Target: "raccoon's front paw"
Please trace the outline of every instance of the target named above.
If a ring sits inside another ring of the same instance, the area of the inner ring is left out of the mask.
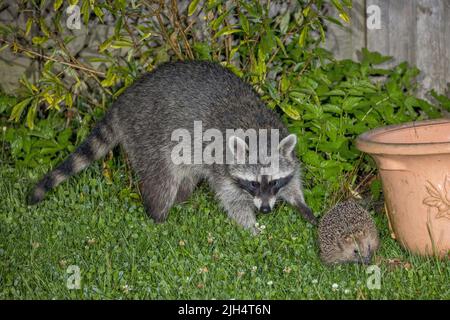
[[[249,230],[253,236],[256,236],[260,234],[261,233],[261,229],[260,228],[256,226],[253,226],[249,228]]]
[[[318,218],[314,216],[313,211],[305,204],[304,204],[300,202],[297,205],[300,212],[305,219],[306,220],[313,225],[316,226],[320,223],[319,222]]]
[[[254,236],[261,234],[266,227],[264,226],[266,225],[259,225],[259,223],[255,223],[254,225],[249,228],[248,228]]]

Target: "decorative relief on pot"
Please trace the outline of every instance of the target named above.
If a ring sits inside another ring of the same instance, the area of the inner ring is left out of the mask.
[[[423,202],[426,205],[430,207],[435,207],[439,210],[435,218],[445,218],[450,219],[450,176],[448,173],[444,180],[443,188],[439,183],[437,187],[427,180],[429,185],[425,186],[429,196],[424,199]]]

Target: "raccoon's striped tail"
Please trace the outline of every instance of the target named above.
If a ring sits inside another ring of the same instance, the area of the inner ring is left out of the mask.
[[[118,137],[114,130],[110,121],[110,116],[108,113],[94,128],[93,130],[83,143],[58,166],[53,170],[46,174],[37,184],[29,195],[27,201],[30,205],[35,204],[43,200],[47,192],[58,185],[62,182],[89,166],[94,161],[102,157],[118,144]]]

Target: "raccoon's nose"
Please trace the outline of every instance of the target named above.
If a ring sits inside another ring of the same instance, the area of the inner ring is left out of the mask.
[[[262,207],[261,205],[260,211],[263,213],[268,213],[272,210],[271,209],[269,205],[263,205]]]

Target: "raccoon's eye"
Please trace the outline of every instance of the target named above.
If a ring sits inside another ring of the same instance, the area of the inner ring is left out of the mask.
[[[253,181],[241,179],[237,179],[235,180],[238,186],[253,195],[259,190],[260,186],[260,185],[257,181]]]
[[[250,184],[252,188],[257,189],[259,188],[260,184],[256,181],[251,181]]]
[[[294,175],[290,175],[279,179],[269,181],[269,187],[274,189],[277,191],[284,187],[285,186],[289,183],[293,176]]]
[[[280,185],[280,180],[273,180],[269,182],[269,186],[272,187],[276,187]]]

